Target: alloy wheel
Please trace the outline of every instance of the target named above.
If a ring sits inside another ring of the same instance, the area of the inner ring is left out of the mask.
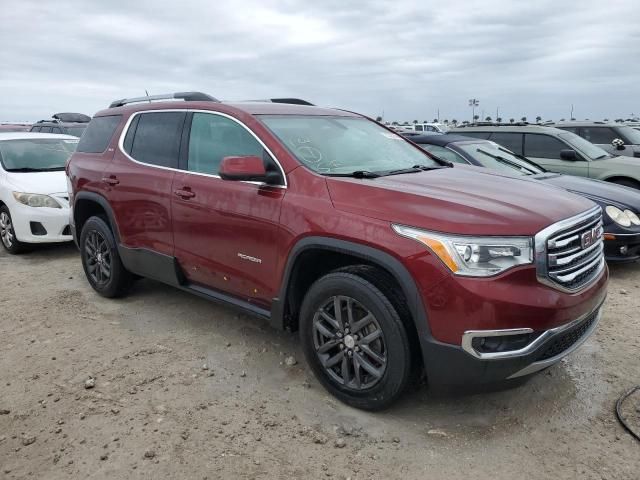
[[[372,312],[353,298],[346,296],[333,296],[315,312],[313,323],[313,341],[315,350],[322,366],[332,379],[345,387],[355,390],[364,390],[372,387],[382,379],[387,365],[387,350],[383,331]]]
[[[3,243],[7,248],[11,248],[14,242],[14,237],[13,228],[12,224],[11,219],[7,213],[3,211],[0,214],[0,236]]]
[[[90,278],[97,284],[106,284],[111,277],[112,260],[110,248],[104,236],[96,230],[92,230],[87,236],[85,242],[85,256],[87,264],[87,268]]]

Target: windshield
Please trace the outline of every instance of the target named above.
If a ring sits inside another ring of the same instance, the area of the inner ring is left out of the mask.
[[[576,134],[569,132],[565,132],[557,135],[581,153],[585,155],[592,160],[599,160],[601,159],[610,158],[610,155],[604,150],[581,137]]]
[[[79,140],[73,139],[67,139],[56,138],[52,139],[21,139],[0,141],[0,162],[5,171],[40,171],[63,170],[68,159],[75,150]]]
[[[621,126],[616,128],[620,129],[619,130],[627,139],[631,144],[636,145],[640,145],[640,131],[634,128],[627,126]]]
[[[513,174],[517,172],[524,175],[536,174],[544,171],[533,163],[517,157],[510,151],[501,147],[495,143],[486,141],[488,142],[470,143],[459,143],[455,145],[477,161],[484,167],[504,171]]]
[[[81,126],[72,126],[66,127],[66,133],[80,138],[87,125],[83,125]]]
[[[326,174],[347,174],[357,171],[364,171],[383,174],[394,170],[409,169],[416,165],[437,168],[442,166],[419,149],[413,146],[400,136],[389,131],[376,123],[363,118],[312,116],[288,116],[261,116],[262,120],[275,135],[284,143],[300,162],[317,173]]]

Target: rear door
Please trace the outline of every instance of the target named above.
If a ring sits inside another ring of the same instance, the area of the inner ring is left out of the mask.
[[[173,255],[173,235],[171,225],[171,216],[172,182],[178,163],[181,137],[186,115],[184,111],[138,112],[129,121],[122,147],[117,149],[113,160],[104,174],[103,180],[107,189],[107,197],[116,217],[122,245],[133,249],[144,249],[170,256]]]
[[[277,293],[273,277],[276,267],[279,239],[279,219],[281,206],[286,190],[284,177],[277,163],[261,142],[241,123],[229,116],[216,113],[194,112],[189,125],[189,136],[181,157],[181,172],[176,174],[173,184],[172,208],[176,258],[190,283],[225,292],[262,306],[267,307]],[[277,168],[281,175],[281,186],[270,186],[253,182],[226,181],[218,177],[220,163],[225,156],[262,156],[268,170]]]
[[[616,155],[620,155],[621,153],[616,153],[616,149],[612,145],[613,140],[620,138],[618,134],[610,127],[590,126],[592,127],[581,127],[580,130],[579,135],[587,140],[603,149],[609,153]]]
[[[557,138],[550,135],[527,133],[524,136],[524,155],[536,163],[553,172],[589,177],[589,172],[588,167],[590,163],[579,154],[576,160],[562,160],[560,154],[561,150],[574,148]]]

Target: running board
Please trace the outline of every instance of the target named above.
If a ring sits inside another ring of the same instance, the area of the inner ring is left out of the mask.
[[[203,298],[214,301],[233,308],[238,309],[250,314],[255,315],[267,320],[270,320],[271,312],[268,310],[226,294],[195,284],[185,284],[179,286],[179,289],[193,293]]]

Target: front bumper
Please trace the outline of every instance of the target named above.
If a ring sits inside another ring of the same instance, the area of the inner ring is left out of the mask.
[[[628,234],[608,233],[604,232],[604,247],[605,257],[608,262],[632,262],[640,259],[640,234]]]
[[[463,341],[462,347],[439,342],[431,338],[423,350],[427,374],[430,384],[443,385],[464,385],[497,383],[504,380],[527,376],[553,365],[582,345],[594,332],[602,314],[601,303],[596,309],[578,318],[566,325],[545,331],[525,348],[495,357],[479,358],[477,352],[470,352],[470,342]],[[478,335],[489,335],[501,331],[491,330],[475,331]]]
[[[29,243],[50,243],[65,242],[73,240],[69,223],[69,207],[58,208],[36,207],[30,207],[17,202],[9,207],[16,236],[20,242]]]

